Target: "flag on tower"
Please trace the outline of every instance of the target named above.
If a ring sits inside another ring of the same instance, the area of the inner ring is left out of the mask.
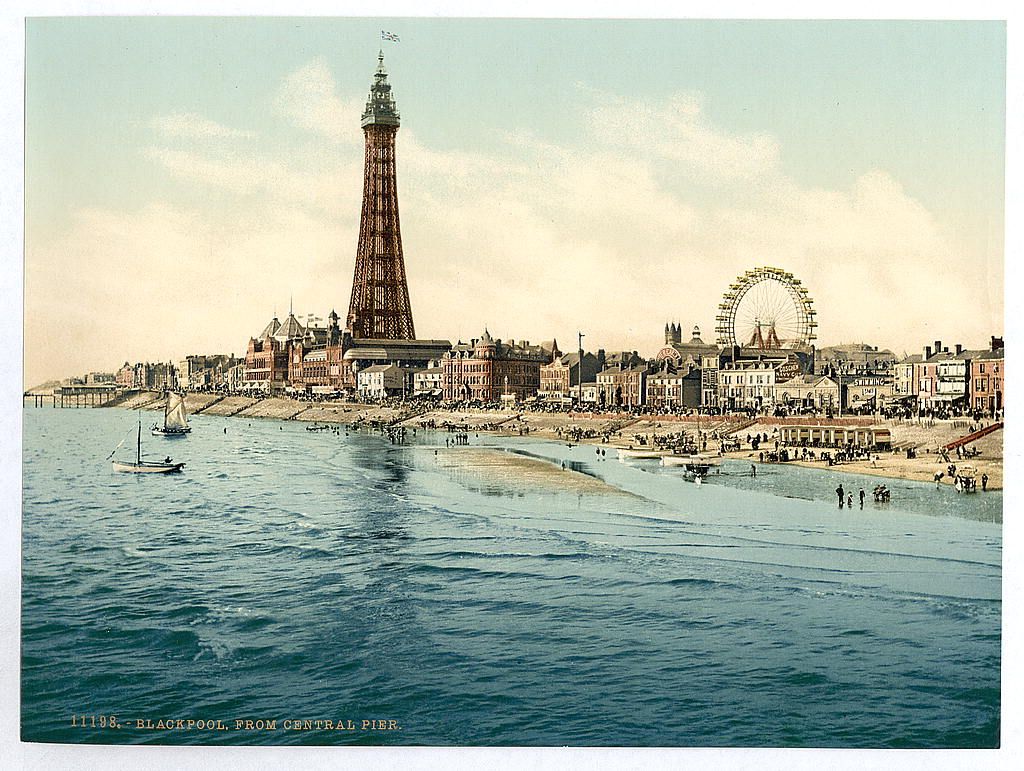
[[[381,39],[386,41],[395,42],[400,42],[400,38],[396,34],[382,30],[381,33]]]

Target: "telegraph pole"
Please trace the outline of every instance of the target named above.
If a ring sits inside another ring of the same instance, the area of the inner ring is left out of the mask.
[[[579,409],[582,410],[583,401],[582,396],[583,375],[582,366],[584,353],[582,340],[585,335],[581,332],[578,332],[578,401]]]

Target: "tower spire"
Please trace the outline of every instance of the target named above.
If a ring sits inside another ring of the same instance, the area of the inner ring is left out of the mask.
[[[381,51],[378,56],[378,64],[361,120],[365,141],[363,198],[351,299],[346,325],[354,338],[399,339],[415,339],[401,240],[395,158],[395,141],[400,123],[399,114],[392,95]]]
[[[378,56],[378,64],[370,90],[361,121],[361,126],[365,128],[370,125],[387,125],[396,127],[400,125],[400,116],[395,103],[387,77],[387,72],[384,66],[382,49]]]

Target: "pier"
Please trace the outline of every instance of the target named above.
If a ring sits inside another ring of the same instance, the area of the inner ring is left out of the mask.
[[[113,400],[117,394],[117,387],[112,384],[92,385],[80,384],[55,387],[51,393],[25,392],[22,399],[32,399],[35,407],[43,407],[47,399],[51,401],[52,408],[71,408],[104,406]]]

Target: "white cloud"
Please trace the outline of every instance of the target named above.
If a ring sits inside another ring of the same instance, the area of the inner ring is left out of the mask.
[[[252,138],[256,136],[255,132],[230,128],[196,114],[192,113],[176,113],[154,118],[151,123],[152,128],[161,136],[171,138],[205,139],[210,138]]]
[[[334,212],[359,200],[361,172],[358,161],[354,159],[343,160],[335,156],[326,159],[301,157],[296,151],[285,161],[265,153],[224,151],[220,152],[183,150],[155,146],[144,149],[144,154],[175,178],[192,184],[218,189],[242,196],[287,204],[302,205]]]
[[[343,99],[338,95],[334,78],[325,61],[318,58],[286,77],[276,93],[274,104],[276,111],[296,125],[337,142],[351,144],[360,142],[361,138],[352,131],[351,127],[364,108],[363,101],[356,99]]]
[[[683,94],[669,100],[663,105],[632,102],[620,97],[600,97],[600,104],[591,111],[590,124],[596,138],[617,151],[629,149],[631,157],[673,164],[672,173],[690,175],[697,181],[718,185],[755,178],[778,171],[780,152],[777,141],[765,134],[743,136],[731,135],[713,127],[703,114],[703,98],[696,94]]]

